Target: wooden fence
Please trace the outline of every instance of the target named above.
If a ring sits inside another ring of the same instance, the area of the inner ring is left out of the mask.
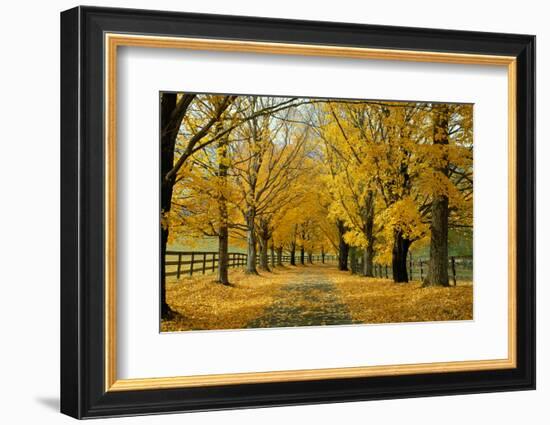
[[[473,256],[449,256],[448,267],[449,279],[456,285],[457,280],[473,281]],[[429,258],[417,259],[409,258],[408,263],[409,280],[418,280],[423,281],[427,274]]]
[[[177,251],[167,251],[165,263],[166,276],[169,277],[175,276],[178,280],[183,275],[192,276],[195,274],[203,274],[215,272],[217,269],[219,258],[218,252]],[[245,267],[247,262],[247,253],[228,252],[228,268]],[[337,257],[333,255],[311,255],[311,263],[327,263],[336,261]],[[277,256],[268,255],[268,259],[270,266],[274,267],[277,262]],[[281,263],[289,264],[291,260],[291,255],[283,255],[281,258]],[[300,264],[300,256],[298,252],[295,258],[296,264]],[[305,264],[309,264],[309,257],[306,255],[304,260]],[[256,264],[259,264],[259,254],[256,257]]]
[[[455,286],[458,280],[472,281],[473,277],[473,256],[450,256],[448,266],[449,278]],[[414,259],[411,255],[407,261],[407,268],[409,281],[422,281],[426,276],[428,268],[428,263],[429,259],[425,258]],[[393,275],[391,266],[378,264],[374,264],[374,275],[377,277],[392,279]],[[355,258],[350,260],[350,267],[353,273],[359,273],[363,267],[362,261]]]
[[[188,275],[212,273],[217,270],[219,256],[217,252],[173,251],[167,251],[165,264],[167,277],[175,276],[178,280],[181,276]],[[458,280],[471,281],[473,272],[473,256],[451,256],[449,260],[449,278],[455,285]],[[407,268],[409,281],[422,281],[426,276],[428,268],[428,258],[413,258],[411,255],[407,261]],[[228,268],[246,267],[247,253],[228,252]],[[304,264],[314,263],[330,263],[338,261],[338,257],[334,255],[320,255],[316,254],[311,256],[311,263],[309,261],[309,256],[305,255]],[[374,264],[374,277],[393,279],[391,266],[378,264]],[[349,266],[353,273],[360,273],[363,267],[360,257],[349,258]],[[268,255],[269,266],[274,267],[277,263],[277,256]],[[291,255],[282,255],[281,263],[290,265]],[[295,260],[296,264],[300,265],[300,254],[296,253]],[[259,265],[259,254],[255,262]]]

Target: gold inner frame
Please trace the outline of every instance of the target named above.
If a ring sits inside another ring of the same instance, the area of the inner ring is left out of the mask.
[[[516,58],[512,56],[502,56],[380,49],[258,42],[167,37],[105,33],[105,55],[105,209],[105,391],[117,391],[259,383],[415,374],[507,369],[516,367],[516,193]],[[160,378],[118,379],[116,371],[116,263],[116,150],[117,48],[121,46],[258,53],[403,61],[502,66],[507,67],[508,77],[508,297],[508,358],[501,359],[372,366],[262,372],[166,377]]]

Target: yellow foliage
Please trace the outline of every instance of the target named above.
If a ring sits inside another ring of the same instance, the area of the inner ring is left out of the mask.
[[[309,251],[336,252],[338,239],[336,222],[344,223],[346,230],[344,239],[350,245],[361,249],[373,244],[377,261],[386,264],[390,261],[394,235],[398,232],[412,243],[425,239],[429,232],[432,199],[443,196],[449,199],[449,221],[452,225],[469,226],[473,224],[473,105],[377,101],[326,101],[272,114],[260,114],[251,119],[244,119],[246,114],[253,114],[263,108],[276,107],[285,99],[268,97],[241,96],[225,113],[223,122],[211,129],[209,134],[216,142],[193,153],[178,172],[172,198],[172,210],[161,217],[161,227],[169,227],[169,242],[185,241],[187,247],[194,238],[217,235],[222,224],[228,224],[231,243],[244,245],[248,214],[266,224],[271,243],[278,247],[302,246]],[[200,102],[195,103],[193,113],[187,114],[177,139],[174,163],[178,161],[178,153],[185,151],[187,141],[210,119],[222,97],[213,95],[200,95]],[[216,138],[222,130],[240,120],[244,120],[221,138]],[[443,112],[448,123],[446,131],[436,125]],[[372,232],[368,225],[375,216]]]
[[[348,230],[344,237],[348,244],[361,248],[368,246],[367,219],[365,212],[371,201],[376,219],[373,237],[378,241],[377,259],[385,264],[389,259],[393,235],[397,231],[401,231],[404,237],[414,242],[425,237],[429,230],[428,225],[430,212],[429,204],[435,196],[448,196],[452,224],[472,225],[473,158],[472,153],[472,105],[445,105],[448,116],[448,134],[440,127],[434,128],[434,121],[441,108],[437,105],[414,103],[380,102],[351,105],[334,102],[326,106],[321,106],[321,127],[319,134],[324,143],[324,157],[326,165],[330,170],[330,193],[332,201],[329,207],[329,217],[333,220],[343,220]],[[374,201],[368,195],[374,193]]]

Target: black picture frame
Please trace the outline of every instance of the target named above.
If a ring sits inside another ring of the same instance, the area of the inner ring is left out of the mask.
[[[528,35],[489,33],[290,20],[123,9],[77,7],[61,13],[61,355],[61,412],[76,418],[81,418],[305,404],[535,389],[535,37]],[[105,392],[104,296],[105,247],[104,232],[104,132],[104,32],[109,32],[305,44],[513,56],[517,59],[517,368],[510,369],[355,378],[131,391]]]

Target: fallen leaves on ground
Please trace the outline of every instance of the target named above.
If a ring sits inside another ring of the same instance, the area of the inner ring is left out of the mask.
[[[343,272],[335,271],[329,274],[331,279],[339,289],[342,299],[348,306],[354,321],[364,323],[387,323],[433,321],[466,320],[473,320],[473,287],[471,282],[461,282],[455,287],[422,287],[421,282],[401,283],[395,283],[391,280],[378,278],[367,278]]]
[[[161,321],[162,332],[194,330],[235,329],[246,328],[257,319],[264,316],[268,308],[279,302],[288,303],[290,317],[298,311],[302,316],[319,309],[319,302],[327,303],[326,292],[310,287],[305,298],[283,289],[290,283],[310,280],[312,274],[318,275],[324,280],[332,282],[337,289],[337,302],[348,308],[352,323],[387,323],[458,320],[471,320],[473,316],[473,287],[471,282],[461,282],[455,287],[424,287],[418,282],[398,284],[388,279],[367,278],[340,271],[331,266],[306,266],[292,267],[288,266],[255,275],[250,275],[241,270],[230,270],[231,286],[225,286],[215,282],[215,275],[185,277],[177,281],[167,282],[167,302],[179,315],[173,319]],[[279,312],[278,319],[283,320],[283,312]]]
[[[230,286],[226,286],[215,282],[215,275],[209,275],[194,277],[185,277],[175,281],[167,282],[166,288],[167,294],[167,301],[171,308],[179,314],[173,320],[163,320],[161,324],[161,332],[193,330],[234,329],[245,328],[250,321],[262,314],[265,308],[272,304],[276,293],[289,278],[292,272],[283,268],[277,268],[270,272],[259,271],[259,275],[247,274],[242,270],[231,270],[229,274]]]

